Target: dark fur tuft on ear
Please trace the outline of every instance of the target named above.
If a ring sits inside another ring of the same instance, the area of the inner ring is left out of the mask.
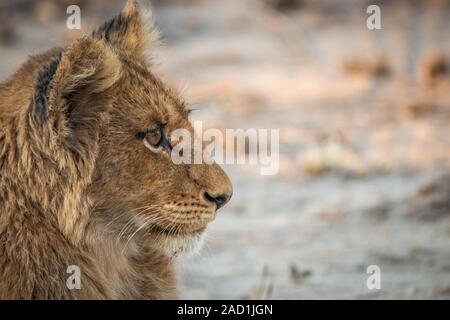
[[[159,34],[153,23],[151,16],[151,11],[147,8],[141,8],[136,1],[129,0],[120,14],[107,21],[91,35],[95,38],[102,39],[113,47],[122,51],[126,54],[133,56],[136,58],[146,60],[146,51],[152,44],[158,40]]]
[[[86,37],[77,40],[49,63],[43,67],[37,78],[32,108],[33,119],[41,124],[45,122],[52,123],[62,136],[69,134],[71,130],[77,127],[81,130],[83,126],[89,125],[88,119],[98,119],[110,106],[110,88],[117,82],[121,74],[121,64],[116,54],[101,40]]]
[[[51,83],[53,79],[61,59],[61,53],[59,56],[43,67],[43,68],[39,73],[36,84],[34,99],[34,104],[35,112],[39,119],[46,120],[48,116],[48,98],[51,86]]]

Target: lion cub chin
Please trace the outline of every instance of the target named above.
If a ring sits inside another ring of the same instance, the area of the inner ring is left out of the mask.
[[[188,257],[199,253],[203,245],[206,238],[206,231],[201,232],[189,235],[182,235],[165,237],[164,239],[159,239],[156,241],[160,241],[158,245],[159,249],[163,250],[164,253],[170,256],[177,257],[184,256]]]

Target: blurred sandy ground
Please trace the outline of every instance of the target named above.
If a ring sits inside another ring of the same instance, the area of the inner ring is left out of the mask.
[[[180,267],[187,298],[285,298],[289,299],[328,298],[450,298],[450,82],[449,78],[450,38],[450,1],[404,1],[258,0],[240,1],[198,0],[154,1],[154,16],[162,32],[164,45],[154,50],[156,69],[166,81],[182,92],[196,110],[192,118],[206,120],[209,126],[220,128],[280,128],[280,173],[274,176],[260,176],[258,167],[229,165],[225,168],[234,182],[234,197],[211,227],[209,239],[201,256],[189,259]],[[38,53],[52,46],[65,44],[82,34],[89,34],[94,27],[120,10],[124,1],[55,1],[0,0],[0,79],[5,79],[31,54]],[[68,4],[80,4],[82,12],[82,31],[70,31],[65,28],[65,10]],[[366,8],[370,3],[381,6],[382,30],[371,31],[366,28]],[[382,269],[382,290],[368,290],[366,268],[374,264]]]

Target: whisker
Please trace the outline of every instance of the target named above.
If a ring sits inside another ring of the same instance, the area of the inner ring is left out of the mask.
[[[138,229],[130,236],[125,244],[123,249],[122,252],[123,253],[126,248],[128,244],[135,235],[141,230],[149,224],[151,223],[158,222],[156,221],[161,220],[162,217],[154,217],[156,218],[152,220],[151,218],[155,218],[150,216],[151,217],[147,217],[146,219]]]
[[[119,242],[120,240],[128,231],[133,225],[136,221],[135,220],[136,217],[141,217],[145,214],[150,213],[153,211],[156,212],[157,208],[156,208],[152,206],[149,206],[147,207],[141,211],[133,214],[134,215],[130,215],[129,220],[121,230],[117,238],[116,242]]]

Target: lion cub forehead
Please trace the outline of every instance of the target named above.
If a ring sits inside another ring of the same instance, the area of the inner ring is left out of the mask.
[[[186,103],[180,95],[161,81],[158,77],[141,65],[129,61],[125,61],[122,76],[119,82],[120,90],[118,93],[119,102],[117,106],[126,117],[135,116],[141,121],[144,121],[146,126],[152,122],[159,122],[165,124],[170,128],[185,128],[190,126],[188,118],[189,112]]]

